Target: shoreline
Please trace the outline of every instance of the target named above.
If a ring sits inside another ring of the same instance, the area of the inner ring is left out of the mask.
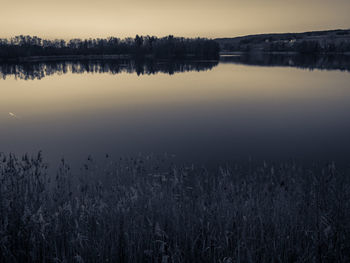
[[[33,56],[5,59],[0,58],[0,63],[5,63],[9,62],[13,63],[32,62],[42,62],[59,61],[63,61],[70,60],[68,61],[91,60],[114,60],[125,59],[129,60],[136,59],[152,59],[162,61],[176,61],[209,62],[218,61],[220,56],[219,54],[217,59],[211,58],[200,58],[189,55],[183,58],[157,58],[152,55],[147,55],[139,57],[129,54],[123,54],[119,55],[69,55],[47,56]]]
[[[66,55],[44,56],[34,56],[22,57],[7,59],[0,58],[0,63],[13,62],[47,62],[54,61],[77,60],[75,61],[84,60],[107,60],[130,59],[135,59],[135,56],[128,54],[116,54],[114,55]],[[239,51],[222,51],[219,53],[219,57],[233,56],[254,55],[296,55],[309,56],[313,55],[316,56],[320,56],[339,55],[350,56],[350,52],[334,52],[312,53],[301,53],[293,51],[268,51],[254,50],[249,52]],[[161,61],[168,60],[185,60],[190,59],[192,62],[191,56],[186,56],[188,57],[180,59],[170,58],[160,58],[158,59],[151,55],[147,55],[142,57],[148,59],[156,59]],[[201,59],[196,57],[195,61],[215,61],[215,59],[211,59],[205,58]]]
[[[48,61],[69,60],[83,60],[104,59],[128,59],[132,58],[132,56],[127,54],[125,55],[66,55],[46,56],[35,56],[23,57],[7,59],[0,59],[0,62],[44,62]]]
[[[310,55],[319,56],[338,55],[346,55],[346,56],[350,55],[350,52],[330,52],[310,53],[302,53],[294,51],[269,51],[255,50],[254,50],[246,52],[242,51],[221,51],[219,55],[222,56],[237,56],[257,54],[276,55],[293,55],[312,56]]]

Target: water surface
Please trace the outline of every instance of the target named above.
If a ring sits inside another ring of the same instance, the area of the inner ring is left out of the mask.
[[[107,153],[115,157],[142,154],[158,154],[167,153],[175,155],[177,160],[205,164],[223,163],[227,161],[252,159],[279,160],[299,159],[308,162],[333,160],[339,163],[348,164],[350,159],[350,123],[349,119],[350,105],[350,74],[346,68],[336,67],[327,68],[321,65],[299,66],[289,59],[281,59],[274,63],[260,59],[248,63],[246,58],[231,57],[221,61],[171,62],[100,61],[35,63],[25,64],[1,64],[0,69],[1,74],[0,87],[0,151],[7,153],[35,153],[41,149],[49,161],[54,162],[64,155],[72,163],[79,163],[90,154],[94,156],[103,156]]]

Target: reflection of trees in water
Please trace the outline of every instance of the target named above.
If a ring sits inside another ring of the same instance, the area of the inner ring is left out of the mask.
[[[218,61],[194,61],[166,60],[162,61],[149,59],[141,60],[120,59],[116,60],[110,60],[105,60],[58,61],[40,62],[6,63],[0,64],[0,78],[4,79],[8,76],[14,76],[15,78],[27,80],[40,79],[53,74],[64,74],[70,72],[77,74],[88,73],[105,73],[116,74],[124,72],[131,73],[135,73],[139,75],[147,74],[147,75],[160,73],[173,74],[178,72],[197,71],[202,71],[209,70],[218,65]],[[337,70],[350,71],[350,55],[306,55],[284,54],[251,53],[238,56],[227,56],[221,57],[220,62],[227,63],[233,63],[249,65],[270,66],[287,66],[313,70],[314,69]]]
[[[327,55],[312,55],[290,54],[279,54],[257,53],[252,53],[248,54],[244,54],[239,56],[229,56],[221,57],[220,61],[228,63],[235,63],[248,65],[269,66],[287,66],[313,70],[314,69],[335,70],[350,71],[350,55],[339,54]]]
[[[124,72],[131,73],[135,73],[139,75],[147,74],[147,75],[159,73],[173,74],[178,72],[199,71],[203,71],[210,70],[218,64],[218,61],[168,61],[146,60],[139,61],[131,60],[106,60],[64,61],[37,62],[15,63],[6,63],[0,64],[0,78],[6,79],[6,77],[11,75],[19,79],[29,80],[40,79],[55,74],[64,74],[70,72],[77,74],[88,73],[105,73],[116,74]]]

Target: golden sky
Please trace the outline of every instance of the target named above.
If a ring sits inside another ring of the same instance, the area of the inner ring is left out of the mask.
[[[178,0],[174,1],[162,0],[0,0],[0,37],[9,37],[21,34],[36,35],[43,38],[67,38],[78,37],[82,38],[115,36],[123,38],[129,36],[133,37],[137,34],[162,36],[172,34],[176,36],[197,37],[229,37],[249,34],[279,32],[298,32],[327,29],[350,28],[350,0],[344,0],[192,0]]]

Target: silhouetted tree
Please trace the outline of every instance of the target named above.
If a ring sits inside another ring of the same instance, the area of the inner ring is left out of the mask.
[[[21,35],[10,39],[0,39],[0,60],[13,59],[22,57],[39,56],[59,56],[82,55],[100,55],[123,54],[138,56],[144,56],[148,55],[160,58],[188,58],[192,57],[199,58],[217,58],[220,50],[219,44],[212,40],[200,38],[192,39],[178,38],[171,35],[161,38],[147,36],[145,37],[137,35],[135,38],[127,38],[122,40],[112,37],[105,39],[72,39],[67,42],[61,39],[49,40],[43,40],[37,37],[25,36]]]

